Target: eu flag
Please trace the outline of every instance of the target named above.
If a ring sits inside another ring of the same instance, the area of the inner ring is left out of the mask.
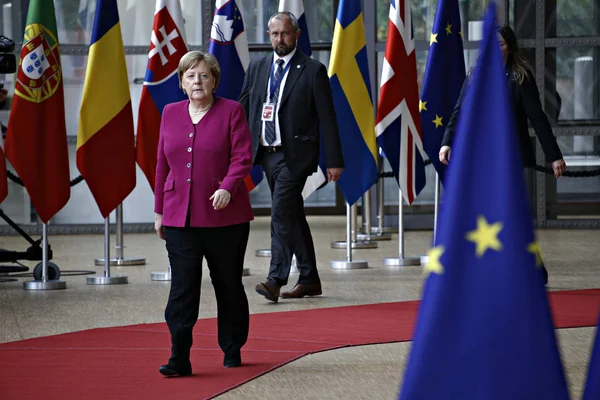
[[[534,237],[532,219],[523,178],[513,114],[496,33],[494,2],[490,2],[484,21],[484,33],[476,68],[459,117],[453,155],[447,177],[449,190],[442,205],[437,237],[424,270],[427,275],[414,338],[401,392],[400,399],[567,399],[568,395],[541,271],[535,254],[537,247]]]
[[[423,138],[423,147],[440,177],[441,182],[445,182],[446,166],[440,162],[438,156],[446,124],[449,120],[458,98],[465,78],[465,68],[461,24],[458,0],[439,0],[437,7],[434,24],[430,38],[430,47],[426,66],[422,93],[419,108],[421,115]]]
[[[583,400],[596,400],[600,398],[600,330],[598,327],[596,331],[596,336],[592,353],[588,367],[588,374],[583,397]],[[598,325],[600,328],[600,320]]]

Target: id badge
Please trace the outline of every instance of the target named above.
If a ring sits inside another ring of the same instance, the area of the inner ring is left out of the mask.
[[[275,105],[271,103],[265,103],[263,104],[262,115],[262,121],[273,121],[274,119],[274,113]]]

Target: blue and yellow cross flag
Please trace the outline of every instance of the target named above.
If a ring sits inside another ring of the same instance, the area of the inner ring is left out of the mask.
[[[598,327],[596,331],[596,336],[592,353],[588,367],[588,371],[583,400],[595,400],[600,399],[600,330]],[[600,319],[598,325],[600,328]]]
[[[446,125],[450,118],[460,93],[466,75],[465,68],[461,23],[458,0],[440,0],[437,5],[436,13],[430,40],[430,44],[419,108],[421,115],[423,145],[424,149],[440,177],[441,183],[445,182],[446,166],[440,162],[438,156]]]
[[[474,75],[459,116],[453,154],[447,176],[449,190],[442,205],[436,241],[429,253],[429,261],[424,269],[426,277],[413,343],[399,399],[484,399],[488,400],[525,399],[569,399],[559,354],[535,242],[532,219],[522,172],[512,107],[509,103],[508,87],[496,33],[494,2],[490,2],[484,21],[484,34]]]
[[[374,128],[375,118],[370,83],[363,15],[360,0],[340,0],[336,20],[330,62],[328,70],[339,131],[345,168],[338,182],[348,204],[352,205],[369,189],[375,184],[378,178],[376,137]]]

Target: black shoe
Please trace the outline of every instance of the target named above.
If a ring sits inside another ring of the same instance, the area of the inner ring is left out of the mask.
[[[548,272],[545,266],[542,265],[542,270],[544,282],[547,286],[548,280]]]
[[[184,376],[188,376],[192,375],[191,365],[185,368],[182,368],[171,363],[167,363],[169,364],[159,366],[159,371],[162,375],[170,377],[179,376],[183,377]]]
[[[241,365],[241,355],[239,351],[230,356],[226,355],[224,357],[223,366],[227,368],[231,368],[238,367]]]

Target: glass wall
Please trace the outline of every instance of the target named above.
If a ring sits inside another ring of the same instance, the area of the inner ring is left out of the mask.
[[[600,2],[596,0],[544,0],[544,8],[538,7],[538,0],[499,0],[498,4],[500,25],[506,21],[515,29],[527,58],[534,71],[544,105],[555,128],[555,132],[568,164],[573,169],[588,170],[600,167]],[[87,53],[97,0],[54,0],[56,10],[64,77],[67,129],[70,141],[72,179],[79,174],[75,164],[75,146]],[[146,63],[155,2],[151,0],[118,0],[134,115],[137,121],[137,112]],[[585,212],[600,216],[599,204],[595,199],[600,198],[600,178],[562,178],[557,182],[538,173],[536,183],[537,191],[544,194],[536,204],[538,217],[564,218],[581,211],[576,205],[579,200],[585,202]],[[309,35],[316,50],[312,56],[328,66],[338,0],[303,0]],[[271,52],[266,33],[268,17],[278,9],[279,0],[237,0],[243,11],[252,59]],[[371,73],[375,86],[374,101],[378,100],[379,82],[387,32],[389,0],[364,1],[367,37],[374,38],[367,46],[376,50]],[[430,36],[438,0],[412,0],[412,18],[416,49],[418,77],[421,87],[427,59]],[[214,0],[181,0],[185,22],[186,40],[192,48],[205,48],[214,6]],[[482,17],[489,0],[459,0],[466,66],[470,67],[475,59],[482,26]],[[53,219],[53,224],[101,224],[101,217],[84,182],[72,188],[71,202]],[[151,190],[143,174],[138,173],[138,186],[125,202],[125,222],[147,224],[153,220]],[[3,34],[20,42],[25,15],[21,7],[27,4],[28,0],[0,0],[1,8],[0,29]],[[20,223],[37,223],[37,218],[24,189],[10,181],[10,195],[1,206]],[[335,184],[330,184],[311,196],[306,203],[310,212],[344,214],[343,200]],[[435,174],[433,167],[427,166],[427,185],[414,206],[405,209],[408,215],[416,213],[432,214]],[[270,206],[270,192],[264,180],[250,195],[257,214]],[[398,187],[394,179],[386,179],[385,202],[392,214],[398,201]],[[6,87],[12,94],[14,75],[1,76]],[[0,111],[0,121],[6,124],[9,114],[8,108]],[[545,162],[538,148],[538,165]]]

